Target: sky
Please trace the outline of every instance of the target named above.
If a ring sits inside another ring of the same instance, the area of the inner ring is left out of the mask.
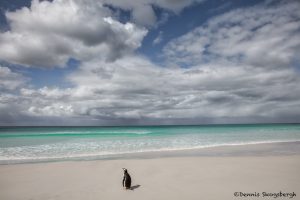
[[[103,126],[126,125],[178,125],[203,124],[266,123],[300,123],[300,2],[296,0],[159,0],[43,0],[1,0],[0,5],[0,126],[79,126],[90,125]]]

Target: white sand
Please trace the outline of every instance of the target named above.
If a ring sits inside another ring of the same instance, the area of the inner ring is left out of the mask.
[[[160,199],[165,200],[169,199],[176,200],[207,200],[214,199],[218,200],[247,199],[274,199],[276,198],[249,197],[234,197],[234,192],[245,192],[243,193],[256,192],[260,193],[265,192],[277,193],[280,192],[295,192],[297,196],[292,199],[300,199],[300,155],[282,155],[280,156],[214,157],[189,157],[167,158],[143,159],[111,160],[64,162],[33,164],[5,165],[0,165],[0,200],[32,200],[36,199],[41,200],[53,199],[76,200],[86,200],[90,199],[105,200],[115,199],[130,200],[140,200],[145,199],[158,200]],[[122,177],[122,167],[128,168],[133,180],[133,185],[140,185],[140,187],[130,191],[123,190],[121,185]],[[290,199],[288,198],[277,198],[278,199]]]

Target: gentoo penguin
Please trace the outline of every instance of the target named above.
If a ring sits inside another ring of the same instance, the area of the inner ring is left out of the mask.
[[[123,188],[128,189],[132,188],[131,187],[131,178],[127,170],[128,169],[123,168],[124,172],[123,181],[122,180]]]

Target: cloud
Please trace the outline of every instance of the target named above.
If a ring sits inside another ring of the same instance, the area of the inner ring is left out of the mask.
[[[156,38],[153,40],[153,45],[156,45],[162,42],[163,38],[163,33],[164,32],[160,31]]]
[[[215,17],[203,25],[177,39],[173,40],[165,47],[164,52],[167,61],[164,67],[159,66],[141,55],[133,54],[125,54],[117,59],[107,62],[101,56],[84,60],[78,68],[65,77],[72,87],[68,88],[53,87],[33,88],[21,82],[14,87],[14,91],[6,89],[0,96],[0,124],[46,124],[75,125],[81,124],[92,125],[143,124],[217,123],[274,122],[300,122],[300,80],[299,73],[294,67],[293,61],[297,56],[298,52],[297,28],[299,24],[299,18],[295,18],[298,14],[293,12],[298,3],[292,2],[267,7],[263,4],[253,7],[240,9]],[[117,29],[126,26],[106,16],[104,21]],[[19,79],[17,73],[6,68],[1,73],[13,80]],[[138,46],[138,36],[127,36],[133,40],[126,41]],[[250,50],[257,47],[260,54]],[[264,9],[266,14],[261,14]],[[281,28],[275,29],[275,25]]]
[[[273,67],[280,67],[290,65],[293,61],[300,56],[300,37],[299,33],[300,29],[300,15],[298,11],[300,8],[299,2],[295,1],[289,2],[282,2],[274,6],[270,6],[262,4],[249,8],[243,8],[235,10],[209,20],[205,25],[199,27],[177,39],[170,42],[164,49],[165,56],[170,62],[187,65],[192,65],[220,60],[238,63],[238,62],[250,64],[254,66]]]
[[[202,2],[205,0],[142,0],[138,1],[126,0],[103,0],[104,3],[113,5],[114,6],[127,10],[135,9],[141,6],[147,5],[151,5],[155,6],[172,11],[173,12],[179,12],[183,9],[192,4],[198,2]]]
[[[123,24],[110,17],[112,15],[110,10],[102,6],[101,2],[93,1],[68,0],[64,1],[56,0],[52,2],[33,0],[30,8],[24,7],[18,10],[5,13],[8,20],[11,30],[0,34],[0,59],[12,63],[30,66],[48,67],[59,66],[63,67],[70,57],[83,61],[92,59],[95,57],[108,61],[112,61],[126,54],[130,54],[141,45],[141,41],[147,33],[146,29],[137,26],[130,22]]]
[[[134,9],[133,8],[132,15],[133,21],[138,24],[143,25],[147,27],[149,27],[153,26],[156,22],[156,16],[154,10],[153,10],[151,5],[143,5],[138,7]]]
[[[104,3],[125,10],[130,11],[131,13],[132,20],[139,25],[149,27],[155,26],[155,23],[157,20],[153,7],[157,7],[176,14],[179,14],[183,9],[196,3],[200,3],[206,0],[141,0],[137,1],[127,0],[103,0]]]
[[[91,0],[87,1],[77,0],[72,0],[60,1],[62,0],[46,1],[32,0],[30,8],[24,7],[15,11],[6,11],[5,15],[9,24],[10,30],[0,33],[0,59],[7,62],[27,66],[50,67],[64,67],[69,59],[72,58],[83,61],[95,58],[111,62],[127,54],[133,53],[136,49],[140,47],[142,41],[148,31],[145,27],[151,28],[157,23],[157,16],[152,7],[156,6],[174,13],[178,13],[184,8],[196,2],[202,1],[182,0],[171,1],[169,0],[160,1],[152,0],[145,0],[136,2],[132,1],[107,0],[99,1]],[[113,10],[105,5],[110,5],[130,12],[132,20],[124,24],[119,22]],[[164,14],[159,21],[166,19]]]
[[[0,86],[0,91],[5,90],[14,90],[21,87],[22,85],[23,87],[28,80],[28,78],[25,78],[22,74],[13,72],[7,67],[0,66],[0,81],[1,79]]]
[[[92,61],[84,63],[79,69],[68,76],[68,80],[75,86],[71,88],[50,88],[46,87],[38,89],[22,88],[18,96],[10,96],[11,100],[5,105],[17,108],[16,112],[31,118],[45,118],[66,120],[71,124],[81,119],[89,123],[117,123],[179,123],[180,121],[197,123],[206,122],[212,123],[223,122],[227,119],[236,122],[245,122],[247,118],[253,120],[273,120],[283,121],[293,115],[293,120],[300,119],[300,99],[299,77],[289,67],[270,71],[260,68],[254,68],[250,66],[210,64],[188,69],[178,68],[161,68],[145,58],[138,56],[127,56],[110,63],[99,61]]]

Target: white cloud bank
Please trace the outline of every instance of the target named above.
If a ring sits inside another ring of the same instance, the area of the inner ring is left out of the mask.
[[[165,47],[164,52],[166,63],[166,67],[160,67],[140,55],[126,54],[108,62],[100,56],[92,59],[84,59],[80,67],[66,78],[74,86],[70,88],[50,88],[46,87],[38,89],[23,87],[16,92],[7,92],[0,96],[0,122],[5,125],[18,124],[71,124],[76,125],[89,124],[93,125],[155,123],[159,124],[170,123],[275,122],[300,122],[300,78],[294,62],[299,55],[299,38],[300,16],[296,11],[300,4],[296,0],[270,7],[262,4],[254,7],[235,10],[210,20],[204,25],[172,41]],[[106,21],[101,21],[111,30],[118,26],[121,32],[126,30],[125,25],[105,16]],[[133,39],[138,45],[145,30],[133,24],[126,25],[136,28],[139,34],[138,39]],[[79,36],[71,36],[81,40],[79,47],[93,45]],[[109,38],[99,41],[99,45],[109,44]],[[8,71],[11,77],[23,76],[14,72]],[[10,83],[5,83],[3,87],[8,91]],[[139,45],[129,47],[130,52]],[[191,67],[187,68],[177,67],[182,65]],[[18,84],[10,88],[20,88]],[[131,38],[135,36],[129,35],[125,37]]]
[[[100,3],[96,1],[64,0],[54,0],[53,2],[33,0],[30,8],[25,7],[13,12],[6,12],[6,16],[10,26],[11,30],[0,34],[0,59],[16,64],[44,67],[64,66],[68,59],[72,57],[83,61],[98,58],[108,61],[112,61],[126,54],[130,54],[141,45],[141,41],[147,33],[146,29],[129,22],[125,24],[120,23],[115,19],[111,18],[112,13]]]

